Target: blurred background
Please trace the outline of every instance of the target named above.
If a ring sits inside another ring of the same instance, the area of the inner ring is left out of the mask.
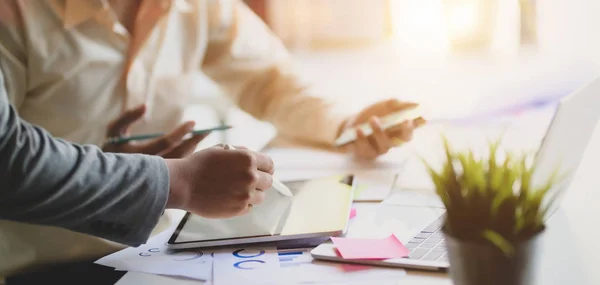
[[[564,96],[599,74],[600,64],[600,34],[596,31],[600,24],[600,1],[588,0],[303,0],[245,0],[248,4],[284,42],[293,54],[296,66],[305,81],[312,86],[313,92],[340,102],[350,110],[358,110],[368,104],[381,99],[391,97],[418,102],[427,106],[438,115],[461,116],[521,104],[535,100],[551,100]],[[226,137],[231,144],[241,142],[254,148],[260,148],[276,134],[268,124],[256,121],[237,109],[231,107],[218,88],[208,88],[205,83],[199,84],[197,103],[190,107],[188,117],[208,127],[222,121],[236,126]],[[204,142],[204,146],[213,145],[226,138],[214,135]]]

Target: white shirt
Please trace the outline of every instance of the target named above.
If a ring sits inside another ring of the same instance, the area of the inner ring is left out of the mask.
[[[16,11],[21,19],[10,23],[0,23],[0,67],[6,75],[9,95],[22,117],[28,121],[43,127],[56,136],[80,143],[100,144],[104,141],[107,124],[125,110],[146,102],[148,110],[146,118],[131,129],[133,133],[169,132],[180,123],[197,73],[202,72],[217,83],[241,108],[257,118],[273,122],[281,135],[323,145],[331,145],[344,118],[339,114],[334,114],[329,103],[308,94],[289,68],[289,56],[283,45],[268,29],[261,20],[238,0],[143,0],[136,22],[134,37],[130,36],[105,0],[20,0]]]
[[[330,104],[315,96],[309,95],[289,67],[289,56],[282,44],[246,6],[237,0],[143,0],[132,38],[105,0],[0,0],[0,67],[5,75],[9,98],[25,120],[43,127],[56,136],[80,143],[101,144],[105,138],[107,124],[125,110],[146,102],[148,109],[146,118],[133,126],[132,133],[168,132],[179,124],[196,74],[201,71],[213,80],[244,110],[258,118],[272,122],[281,136],[325,146],[331,145],[343,120],[341,113],[334,113]],[[35,265],[106,254],[122,247],[107,241],[55,228],[0,221],[0,257],[0,274],[22,270]]]

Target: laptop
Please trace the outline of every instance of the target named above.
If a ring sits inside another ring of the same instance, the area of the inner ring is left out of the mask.
[[[268,242],[279,244],[296,244],[300,243],[304,246],[314,246],[323,242],[331,236],[337,236],[342,234],[346,231],[355,189],[354,175],[338,175],[324,178],[289,182],[284,183],[292,190],[293,197],[286,196],[273,189],[266,190],[264,203],[254,206],[249,214],[225,219],[209,219],[187,212],[167,243],[169,249],[178,249],[202,248],[244,244],[252,244],[256,245]]]
[[[600,118],[600,77],[559,101],[553,117],[535,157],[534,164],[536,170],[532,178],[533,185],[539,185],[556,170],[556,166],[560,165],[561,173],[567,173],[565,179],[552,190],[551,196],[558,195],[546,218],[555,213],[565,192],[569,186],[580,163],[592,135]],[[323,243],[311,251],[311,255],[316,259],[352,263],[438,271],[447,269],[449,265],[444,238],[442,231],[445,215],[441,216],[422,230],[404,245],[410,250],[409,258],[398,258],[383,260],[349,260],[341,258],[337,253],[334,245],[330,243]]]

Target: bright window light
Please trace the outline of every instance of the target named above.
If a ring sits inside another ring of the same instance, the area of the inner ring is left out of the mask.
[[[456,6],[451,8],[449,13],[448,18],[449,31],[450,37],[467,37],[471,35],[476,32],[477,22],[477,7],[474,1],[470,3],[462,3]]]
[[[446,31],[444,27],[443,9],[442,2],[446,0],[391,0],[392,20],[395,41],[400,47],[412,50],[417,53],[425,53],[429,54],[446,52],[448,47],[447,40]]]

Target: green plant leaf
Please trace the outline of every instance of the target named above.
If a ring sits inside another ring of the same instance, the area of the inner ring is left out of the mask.
[[[543,224],[543,222],[547,216],[548,213],[552,208],[555,204],[556,200],[559,198],[562,193],[557,191],[552,195],[551,196],[548,203],[546,204],[540,212],[538,217],[539,221],[538,226],[542,226]]]
[[[490,242],[499,248],[505,255],[505,256],[510,257],[514,256],[515,250],[514,246],[507,240],[501,235],[496,232],[492,230],[487,229],[483,231],[483,237]]]
[[[454,156],[451,150],[448,140],[444,136],[443,140],[445,151],[446,161],[443,168],[443,174],[441,175],[444,179],[446,191],[449,199],[449,203],[453,205],[453,207],[461,207],[463,203],[463,195],[461,191],[462,188],[454,166]]]
[[[450,200],[446,191],[444,191],[446,183],[442,174],[435,171],[435,169],[421,156],[417,156],[421,161],[426,169],[435,187],[436,193],[440,198],[444,204],[447,209],[451,207]]]
[[[499,148],[501,140],[490,142],[489,146],[490,155],[486,158],[475,157],[473,150],[461,151],[454,151],[446,137],[443,137],[445,161],[441,164],[437,171],[421,158],[436,188],[436,193],[442,200],[446,208],[446,218],[445,229],[456,237],[462,239],[482,242],[488,239],[500,247],[504,246],[503,252],[507,250],[506,245],[501,242],[516,241],[525,237],[530,237],[544,227],[544,218],[550,207],[546,207],[545,202],[556,182],[555,177],[550,177],[542,187],[530,185],[536,165],[529,163],[530,153],[500,152]],[[506,154],[506,158],[500,159],[501,154]],[[551,201],[555,198],[550,196]]]
[[[518,208],[515,213],[515,225],[513,233],[513,236],[516,236],[520,234],[523,230],[525,226],[526,222],[523,216],[523,213],[522,208]]]
[[[554,171],[550,178],[548,182],[545,186],[540,192],[544,193],[539,195],[541,195],[540,200],[546,197],[548,193],[556,184],[560,185],[566,178],[570,176],[570,171],[566,171],[559,175],[559,168],[557,167]],[[545,219],[548,212],[554,205],[556,201],[560,196],[565,189],[559,189],[552,195],[551,195],[546,204],[539,213],[539,219],[543,221]]]
[[[486,190],[485,170],[484,169],[483,165],[483,161],[477,161],[472,150],[469,150],[468,155],[469,163],[470,167],[469,170],[471,170],[470,173],[476,184],[479,191],[482,192]]]

